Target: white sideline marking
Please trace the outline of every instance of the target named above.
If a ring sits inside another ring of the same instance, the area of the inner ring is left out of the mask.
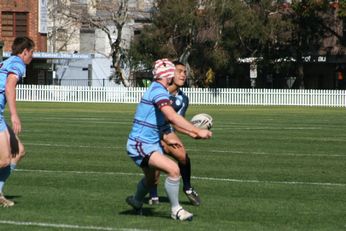
[[[133,173],[115,172],[104,172],[86,171],[69,171],[53,170],[49,170],[31,169],[19,169],[17,167],[15,171],[24,172],[31,172],[50,173],[63,173],[82,174],[88,174],[107,175],[116,175],[135,176],[143,176],[143,174],[141,173]]]
[[[89,230],[93,230],[112,231],[145,231],[142,229],[137,229],[117,228],[107,227],[87,226],[74,225],[64,224],[45,223],[37,222],[28,222],[14,221],[4,220],[0,220],[0,223],[3,224],[13,225],[22,226],[36,226],[43,227],[62,228],[72,229]]]
[[[305,153],[307,154],[301,153],[283,153],[277,154],[261,152],[248,152],[232,150],[211,150],[210,153],[229,153],[238,154],[259,155],[263,155],[284,156],[302,156],[323,157],[346,157],[346,155],[344,154],[317,154]],[[58,147],[79,148],[87,148],[108,149],[124,149],[125,151],[125,144],[124,147],[114,146],[101,146],[81,145],[77,145],[59,144],[39,143],[24,143],[24,145],[33,146],[37,146]],[[188,151],[202,152],[206,150],[197,149],[193,149],[189,148],[191,149],[185,149]]]
[[[252,180],[234,179],[222,178],[218,178],[200,177],[196,177],[192,176],[190,177],[194,179],[205,180],[224,181],[234,182],[245,183],[255,183],[282,184],[302,185],[309,185],[328,186],[346,186],[346,184],[340,183],[319,182],[308,182],[290,181],[268,181]]]
[[[74,145],[62,144],[58,144],[40,143],[24,143],[24,145],[41,146],[53,147],[57,147],[78,148],[88,148],[109,149],[121,149],[126,147],[109,146],[100,146],[82,145]]]
[[[200,180],[217,181],[227,182],[246,183],[253,183],[274,184],[299,185],[307,185],[328,186],[340,186],[345,187],[346,185],[345,183],[340,183],[318,182],[310,182],[288,181],[267,181],[253,180],[239,179],[223,178],[205,177],[201,177],[191,176],[192,179]],[[109,175],[115,175],[136,176],[141,176],[144,174],[140,173],[136,173],[114,172],[106,172],[84,171],[66,171],[46,170],[42,170],[36,169],[38,170],[28,169],[16,169],[16,171],[23,172],[30,172],[51,173],[61,173],[82,174],[88,174]]]

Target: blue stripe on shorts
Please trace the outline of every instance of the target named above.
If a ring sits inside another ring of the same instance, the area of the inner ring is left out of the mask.
[[[147,156],[150,156],[153,152],[157,151],[158,152],[163,153],[163,150],[161,145],[160,142],[151,144],[143,142],[129,138],[127,142],[127,152],[130,158],[134,161],[136,165],[140,167],[144,158]]]

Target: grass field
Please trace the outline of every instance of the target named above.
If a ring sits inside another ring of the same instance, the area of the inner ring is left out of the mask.
[[[180,200],[184,207],[195,214],[193,222],[178,222],[169,218],[169,205],[162,186],[165,176],[161,177],[159,191],[162,203],[157,206],[144,205],[144,216],[135,215],[123,199],[134,192],[136,184],[141,176],[141,172],[127,156],[125,149],[125,144],[132,122],[135,105],[118,104],[91,104],[37,103],[19,102],[18,106],[24,130],[21,138],[26,147],[27,155],[9,179],[5,187],[5,194],[16,202],[16,206],[10,209],[0,208],[0,230],[183,230],[281,230],[328,230],[333,231],[346,230],[346,108],[288,107],[196,106],[191,106],[188,112],[188,118],[199,112],[205,112],[214,116],[213,138],[209,140],[195,140],[182,136],[192,161],[192,182],[203,200],[200,208],[189,205],[186,197],[181,193]]]

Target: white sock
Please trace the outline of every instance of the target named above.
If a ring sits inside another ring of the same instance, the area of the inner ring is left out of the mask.
[[[165,190],[169,199],[171,204],[171,208],[173,213],[176,213],[181,207],[179,203],[179,191],[180,177],[178,178],[173,178],[167,177],[165,181]]]
[[[15,170],[16,168],[16,164],[14,163],[12,163],[10,164],[11,170]]]

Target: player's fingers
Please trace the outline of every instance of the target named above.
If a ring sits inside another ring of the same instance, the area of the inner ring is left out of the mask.
[[[14,130],[13,128],[15,134],[18,135],[21,131],[21,125],[17,123],[16,123],[12,126],[14,126]]]
[[[177,143],[176,143],[171,146],[175,149],[181,148],[183,146],[181,144]]]
[[[177,148],[181,148],[182,146],[182,144],[181,143],[178,143],[174,146]]]

